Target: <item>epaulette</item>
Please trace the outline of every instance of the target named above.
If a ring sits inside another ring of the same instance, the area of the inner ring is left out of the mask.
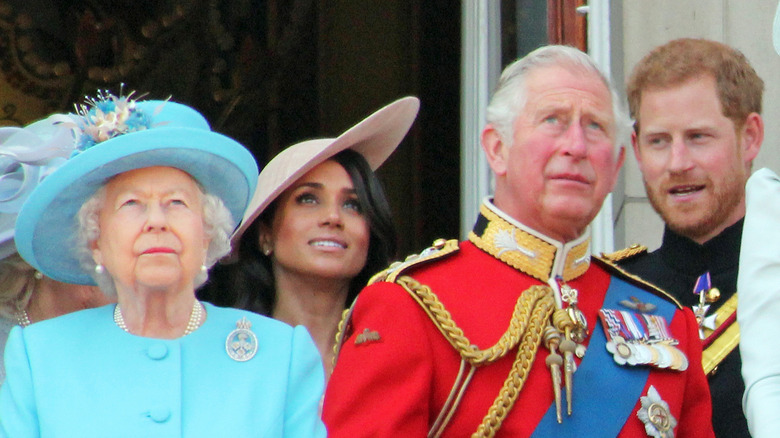
[[[412,267],[417,265],[441,258],[459,252],[459,244],[458,240],[436,239],[431,247],[427,248],[420,253],[408,256],[404,261],[398,261],[393,263],[387,268],[371,277],[367,285],[385,281],[390,282],[395,282],[398,275]],[[335,366],[338,357],[343,343],[351,336],[352,332],[351,322],[352,312],[357,301],[356,299],[350,307],[343,312],[342,317],[337,329],[336,340],[333,349],[334,354],[332,365]]]
[[[451,254],[459,252],[459,244],[458,240],[438,239],[434,241],[432,246],[427,248],[418,254],[409,255],[404,261],[398,261],[393,263],[386,269],[372,276],[368,283],[371,284],[382,281],[395,282],[395,279],[403,272],[414,266],[432,261]]]
[[[638,244],[634,244],[626,248],[610,253],[602,253],[600,258],[610,261],[614,263],[618,263],[625,260],[648,252],[648,248],[646,246]]]
[[[607,258],[602,255],[602,257],[594,256],[592,258],[595,262],[609,273],[615,276],[635,285],[640,288],[648,291],[658,296],[675,304],[679,309],[683,309],[682,305],[676,298],[657,286],[621,268],[616,262],[611,259]]]

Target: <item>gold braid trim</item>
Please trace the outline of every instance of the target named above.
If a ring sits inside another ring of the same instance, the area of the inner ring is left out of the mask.
[[[483,350],[472,344],[457,325],[436,295],[429,287],[408,276],[401,276],[396,279],[396,283],[400,285],[418,302],[434,324],[464,360],[475,366],[490,364],[503,357],[519,344],[516,360],[496,399],[473,436],[478,437],[492,437],[499,429],[503,421],[512,408],[523,386],[540,344],[543,330],[550,323],[550,319],[556,307],[552,289],[547,286],[535,285],[523,292],[518,299],[508,328],[495,345],[487,349]],[[445,424],[440,426],[439,430],[443,430]]]
[[[738,346],[740,338],[740,332],[738,323],[735,319],[724,331],[707,346],[703,349],[702,358],[702,363],[705,374],[709,375],[715,371],[722,361]],[[732,297],[720,306],[716,312],[716,326],[719,328],[736,312],[738,300],[738,295],[736,292]],[[705,342],[712,335],[713,330],[704,328],[705,337]]]
[[[335,367],[341,348],[346,337],[346,329],[349,324],[349,321],[351,317],[351,313],[354,306],[354,302],[350,308],[346,309],[342,312],[342,316],[337,326],[337,331],[335,336],[334,343],[332,348],[333,356],[331,360],[331,367]]]
[[[541,339],[542,332],[547,325],[551,315],[556,307],[554,299],[551,294],[540,295],[530,317],[530,324],[521,344],[518,349],[517,356],[509,376],[507,377],[499,394],[472,438],[477,437],[493,437],[500,428],[503,421],[511,410],[521,391],[529,371],[534,361]],[[531,288],[522,294],[528,294]]]
[[[633,244],[630,246],[614,252],[608,253],[603,253],[602,251],[601,257],[613,263],[617,263],[622,261],[633,257],[640,254],[644,254],[648,252],[648,247],[638,244]]]
[[[642,289],[650,292],[658,296],[675,304],[678,309],[683,309],[682,304],[674,297],[662,289],[636,275],[632,274],[625,270],[619,265],[607,259],[599,257],[593,257],[594,264],[595,264],[603,268],[613,276],[623,279],[626,279],[633,284]]]
[[[421,306],[447,340],[466,361],[473,365],[478,366],[492,363],[503,357],[516,346],[525,333],[535,307],[540,306],[539,301],[547,302],[543,299],[548,297],[553,309],[555,306],[552,291],[548,286],[535,285],[522,293],[518,299],[508,328],[495,345],[485,350],[480,350],[477,346],[472,344],[457,325],[436,295],[428,286],[421,284],[411,277],[407,276],[401,276],[396,279],[396,283],[402,286]]]

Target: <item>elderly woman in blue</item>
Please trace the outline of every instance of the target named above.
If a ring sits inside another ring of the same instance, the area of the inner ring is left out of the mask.
[[[0,437],[249,437],[318,437],[327,435],[318,414],[323,385],[323,370],[318,353],[307,331],[241,310],[218,308],[198,301],[193,290],[206,279],[207,268],[229,251],[229,237],[252,196],[258,169],[250,153],[237,142],[211,131],[201,115],[189,107],[172,102],[140,101],[105,93],[79,107],[77,114],[63,115],[58,122],[72,125],[78,152],[36,188],[25,203],[17,219],[15,238],[19,254],[39,271],[56,280],[78,284],[98,284],[105,293],[116,296],[117,304],[82,311],[11,330],[5,354],[7,377],[0,391]]]

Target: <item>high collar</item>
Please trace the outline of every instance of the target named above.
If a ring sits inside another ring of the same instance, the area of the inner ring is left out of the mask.
[[[715,273],[735,268],[739,262],[739,252],[744,220],[742,219],[702,245],[692,240],[676,233],[667,227],[664,231],[662,246],[657,251],[667,265],[682,273],[694,276],[698,276],[705,272]]]
[[[469,240],[482,250],[512,267],[545,283],[552,284],[557,277],[566,282],[570,281],[584,274],[590,265],[590,229],[588,228],[583,235],[573,241],[562,243],[524,225],[510,217],[495,206],[489,199],[485,199],[473,230],[469,235]]]

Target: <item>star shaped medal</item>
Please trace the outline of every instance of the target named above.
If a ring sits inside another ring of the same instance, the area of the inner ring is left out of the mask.
[[[694,287],[693,293],[699,297],[699,304],[692,306],[699,328],[699,335],[701,340],[705,339],[704,329],[714,330],[716,327],[716,321],[717,314],[707,315],[711,303],[715,301],[719,298],[720,294],[719,290],[711,286],[710,272],[706,272],[698,278]]]

